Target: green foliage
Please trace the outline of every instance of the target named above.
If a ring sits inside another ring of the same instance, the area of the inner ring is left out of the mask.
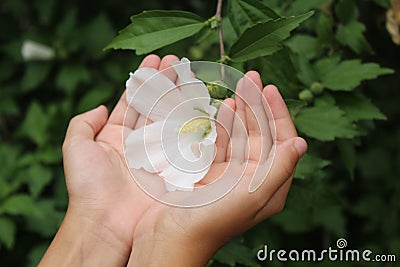
[[[232,60],[241,62],[250,60],[262,56],[271,55],[282,48],[281,42],[290,36],[290,31],[298,27],[300,23],[309,18],[314,12],[309,12],[302,15],[276,19],[277,20],[268,21],[258,24],[256,24],[252,27],[244,31],[237,41],[233,44],[230,50],[230,56]]]
[[[284,97],[299,133],[309,143],[309,153],[300,160],[286,206],[282,213],[257,226],[222,248],[211,262],[209,266],[264,266],[255,259],[256,251],[266,244],[272,248],[326,248],[340,237],[347,237],[353,248],[371,248],[393,254],[399,246],[399,213],[400,191],[398,153],[400,145],[398,97],[399,75],[379,76],[395,72],[385,66],[398,69],[394,48],[381,24],[381,18],[390,4],[388,0],[361,1],[349,0],[230,0],[225,2],[222,14],[222,24],[227,56],[223,61],[243,71],[254,69],[259,71],[264,82],[276,84]],[[215,60],[220,59],[214,5],[203,1],[137,1],[133,4],[99,0],[95,6],[90,3],[72,1],[38,0],[27,3],[21,0],[4,0],[0,5],[0,137],[0,260],[3,266],[36,266],[61,222],[67,205],[67,199],[62,167],[61,145],[69,119],[76,114],[105,103],[110,107],[117,101],[130,71],[134,70],[141,59],[128,51],[103,51],[104,46],[108,49],[130,49],[141,55],[154,51],[161,56],[172,53],[198,60]],[[56,58],[46,61],[23,60],[20,47],[25,40],[32,40],[48,46],[55,51]],[[286,264],[271,262],[268,266],[303,266],[298,263]],[[112,40],[117,30],[127,24],[126,20],[132,13],[131,22]],[[221,86],[213,91],[222,98],[227,95]]]
[[[120,32],[120,33],[107,48],[121,49],[131,49],[136,50],[136,54],[139,55],[151,52],[166,45],[170,44],[193,35],[201,30],[205,25],[201,18],[195,14],[181,11],[146,11],[142,13],[131,17],[132,23]]]

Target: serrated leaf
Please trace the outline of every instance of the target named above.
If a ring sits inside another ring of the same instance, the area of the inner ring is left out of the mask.
[[[292,60],[290,56],[290,50],[284,46],[284,48],[272,55],[261,59],[261,74],[264,82],[275,84],[279,88],[282,94],[286,97],[296,97],[298,85],[298,80],[296,74],[297,72],[292,63]]]
[[[167,45],[189,37],[197,33],[206,25],[201,17],[193,13],[181,11],[169,11],[156,10],[152,11],[145,11],[142,13],[131,17],[132,23],[122,30],[120,33],[105,49],[127,49],[136,50],[137,55],[145,54]]]
[[[31,216],[38,212],[33,200],[29,195],[23,194],[15,194],[17,195],[13,195],[5,200],[4,202],[0,204],[0,214],[4,213],[12,215],[20,215]]]
[[[323,159],[310,155],[306,153],[299,161],[297,166],[296,169],[294,177],[297,178],[304,179],[312,177],[315,177],[316,175],[321,173],[322,169],[331,164],[331,162],[327,160]]]
[[[303,35],[299,34],[295,36],[294,36],[288,40],[285,44],[295,53],[296,53],[309,60],[314,58],[321,52],[322,48],[320,44],[318,39],[314,37],[307,35]]]
[[[345,46],[349,46],[353,51],[359,54],[363,52],[373,53],[372,47],[370,45],[367,41],[363,34],[366,29],[364,25],[357,21],[352,21],[347,24],[342,26],[338,29],[336,37],[341,44]]]
[[[11,219],[4,217],[0,217],[0,248],[2,243],[3,244],[4,244],[6,248],[10,250],[13,246],[15,241],[16,227]]]
[[[228,2],[228,12],[229,18],[233,27],[235,31],[238,36],[242,34],[244,30],[253,26],[258,23],[259,23],[274,19],[278,19],[280,17],[274,11],[263,3],[257,0],[232,0]]]
[[[301,15],[278,19],[258,24],[246,30],[232,46],[229,55],[232,60],[242,62],[263,56],[271,55],[282,48],[281,42],[290,36],[290,32],[296,28],[304,21],[313,15],[313,11]]]
[[[346,116],[350,119],[354,121],[363,120],[367,120],[376,119],[385,120],[386,116],[371,102],[371,100],[361,94],[341,94],[336,97],[337,104],[342,110],[346,112]]]
[[[330,70],[325,72],[321,72],[321,80],[325,87],[334,90],[339,90],[348,91],[352,90],[358,86],[364,80],[374,79],[381,75],[393,73],[393,70],[386,68],[381,68],[378,64],[372,63],[361,63],[361,61],[357,59],[353,60],[347,60],[340,63]]]
[[[317,81],[318,77],[313,67],[310,63],[308,59],[300,55],[291,53],[291,58],[294,66],[296,70],[295,74],[296,74],[298,79],[305,85],[307,86],[311,86],[313,82]]]
[[[327,104],[302,109],[295,118],[294,122],[299,130],[308,136],[323,141],[332,141],[336,138],[352,138],[360,134],[356,127],[352,124],[351,120],[345,117],[345,112],[333,105]]]

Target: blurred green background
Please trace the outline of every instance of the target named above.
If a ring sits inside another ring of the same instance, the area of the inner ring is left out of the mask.
[[[129,72],[135,69],[142,58],[131,51],[106,51],[102,50],[129,21],[130,16],[149,9],[174,9],[192,11],[207,19],[215,13],[215,1],[190,0],[186,1],[170,0],[125,1],[115,0],[84,1],[34,0],[1,0],[0,5],[0,252],[0,266],[36,266],[61,222],[67,205],[67,198],[62,167],[61,146],[68,122],[72,116],[104,103],[111,109],[121,94]],[[386,13],[390,1],[355,0],[359,12],[357,18],[366,27],[365,36],[374,51],[353,51],[348,47],[339,47],[346,58],[356,57],[395,70],[394,74],[363,83],[359,89],[387,116],[386,120],[362,122],[367,134],[349,139],[337,139],[333,142],[319,142],[307,137],[311,152],[332,163],[328,166],[322,161],[318,169],[303,179],[295,180],[284,211],[235,239],[220,251],[209,265],[216,266],[253,266],[264,265],[255,259],[256,251],[266,244],[271,248],[322,249],[335,245],[338,238],[347,238],[349,248],[370,249],[375,253],[396,254],[398,263],[377,263],[368,266],[399,266],[400,258],[400,126],[400,82],[399,71],[400,47],[393,43],[385,27]],[[219,56],[216,39],[211,38],[199,45],[188,39],[155,51],[160,56],[172,53],[192,59],[216,60]],[[54,58],[47,60],[24,60],[20,48],[27,39],[46,45],[55,51]],[[337,14],[326,9],[327,3],[333,6],[342,1],[311,0],[307,3],[337,21]],[[254,68],[261,71],[264,82],[270,81],[268,71],[263,71],[263,61],[253,61],[238,67],[243,69]],[[263,2],[280,8],[277,12],[285,12],[299,1],[274,1]],[[282,263],[274,261],[267,266],[309,266],[310,263]],[[326,263],[320,266],[356,266],[355,263],[336,262]],[[293,93],[281,89],[285,98],[293,97]],[[310,24],[304,30],[312,35]],[[227,44],[231,38],[228,30]]]

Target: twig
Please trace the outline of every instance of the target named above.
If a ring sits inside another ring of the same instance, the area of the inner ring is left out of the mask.
[[[225,51],[223,38],[222,25],[221,15],[222,5],[223,0],[218,0],[217,5],[216,13],[215,16],[217,20],[218,30],[219,41],[220,51],[220,60],[222,64],[225,60]],[[224,80],[225,74],[225,69],[223,63],[221,66],[221,76],[222,80]]]

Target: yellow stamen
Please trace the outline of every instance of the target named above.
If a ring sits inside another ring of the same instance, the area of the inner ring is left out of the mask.
[[[181,131],[181,133],[193,133],[201,130],[204,131],[203,137],[207,136],[211,131],[211,123],[209,118],[196,118],[185,123],[182,128]]]

